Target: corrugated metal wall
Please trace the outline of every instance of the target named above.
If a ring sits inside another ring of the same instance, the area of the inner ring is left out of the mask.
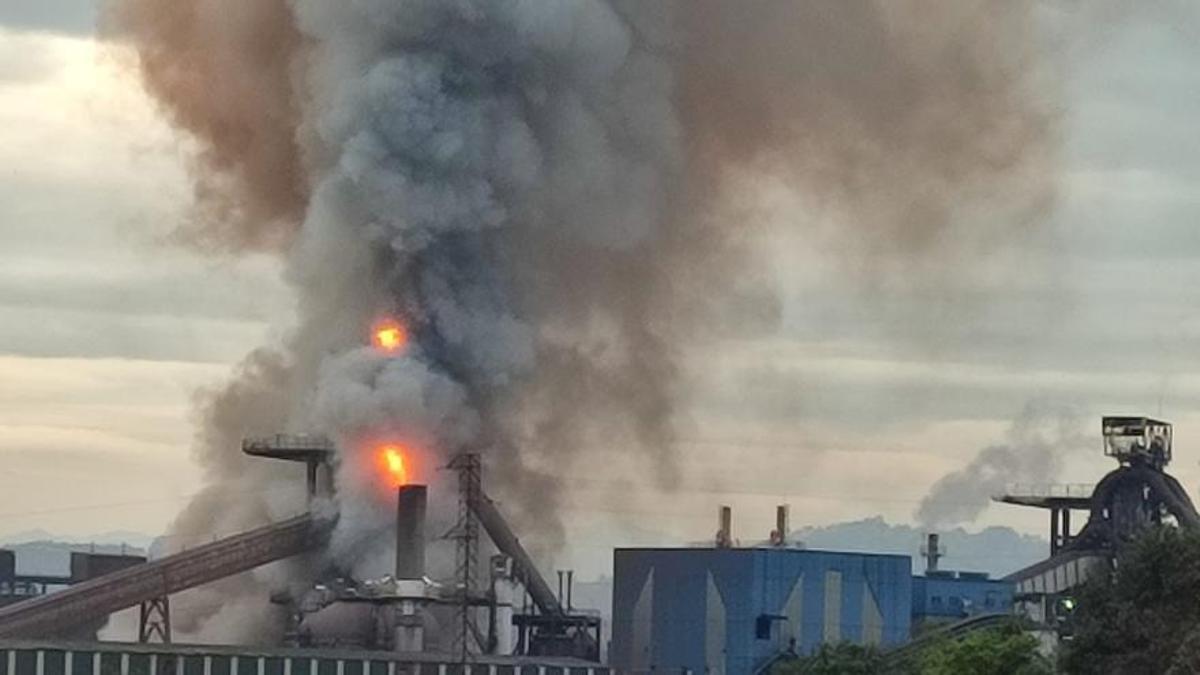
[[[906,556],[864,554],[766,548],[762,549],[617,549],[614,560],[613,639],[610,655],[612,665],[632,671],[686,667],[697,673],[746,673],[794,640],[798,650],[808,653],[825,640],[893,644],[908,640],[911,616],[911,560]]]

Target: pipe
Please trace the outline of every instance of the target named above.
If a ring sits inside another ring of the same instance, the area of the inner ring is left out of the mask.
[[[520,580],[527,590],[534,603],[543,614],[560,616],[564,614],[562,606],[547,583],[538,571],[532,560],[503,518],[492,500],[481,492],[470,505],[476,516],[498,550],[513,559],[514,575]]]
[[[777,546],[786,546],[789,528],[789,506],[785,504],[782,505],[777,505],[776,514],[776,541],[773,543]]]
[[[423,485],[403,485],[397,491],[396,544],[395,579],[422,579],[425,574],[425,527],[427,504],[427,487]]]
[[[719,508],[718,525],[718,531],[716,539],[716,547],[721,548],[728,548],[732,546],[732,512],[730,506],[722,506]]]
[[[508,525],[492,501],[480,489],[474,501],[468,504],[499,551],[512,559],[514,577],[521,581],[529,595],[542,614],[557,617],[566,617],[562,605],[555,597],[552,590],[538,571],[532,560]],[[587,631],[581,631],[577,634],[588,652],[598,654],[598,646]],[[520,636],[520,652],[527,653],[528,647],[528,629],[522,629]]]

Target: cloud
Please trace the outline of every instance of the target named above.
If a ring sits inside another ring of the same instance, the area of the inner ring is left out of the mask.
[[[0,354],[230,362],[264,336],[268,323],[279,320],[291,307],[273,259],[203,260],[163,244],[160,235],[185,216],[186,172],[180,165],[177,142],[142,94],[107,60],[108,50],[91,40],[57,34],[0,32],[0,52],[40,54],[54,66],[40,75],[0,86],[0,225],[0,247],[5,254],[0,273]]]
[[[23,31],[40,31],[81,35],[90,35],[95,34],[99,15],[99,0],[13,0],[8,2],[0,3],[0,26]]]
[[[43,40],[37,36],[6,31],[0,26],[0,87],[38,82],[50,78],[62,64],[58,54]]]
[[[28,358],[0,355],[0,381],[12,386],[0,387],[0,476],[7,486],[0,496],[0,531],[43,527],[66,534],[84,534],[116,524],[152,532],[160,531],[181,501],[180,496],[194,492],[197,476],[190,462],[189,443],[193,432],[185,421],[193,388],[219,380],[226,367],[188,363],[125,360]]]

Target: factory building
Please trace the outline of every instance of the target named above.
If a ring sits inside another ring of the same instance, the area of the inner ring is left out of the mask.
[[[18,572],[18,555],[12,550],[0,549],[0,606],[6,605],[45,595],[49,592],[146,563],[146,557],[138,555],[69,552],[69,573],[65,575],[51,574],[31,574]]]
[[[949,623],[982,614],[1012,613],[1014,598],[1014,584],[1009,581],[991,578],[984,572],[957,572],[946,570],[928,570],[924,576],[914,576],[912,583],[912,615],[914,627],[918,628],[932,624]]]
[[[609,663],[617,670],[634,672],[685,668],[698,673],[748,673],[785,649],[807,654],[825,642],[849,642],[887,646],[905,643],[910,633],[912,590],[912,565],[909,556],[830,552],[778,546],[758,548],[627,548],[615,550],[612,642]]]

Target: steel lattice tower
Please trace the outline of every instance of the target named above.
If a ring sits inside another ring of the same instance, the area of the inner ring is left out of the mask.
[[[478,453],[462,453],[453,458],[448,467],[458,472],[459,496],[459,509],[458,520],[450,535],[456,542],[456,578],[461,586],[460,601],[456,609],[457,630],[455,634],[453,651],[459,654],[461,661],[466,662],[470,656],[469,642],[474,636],[471,611],[472,594],[474,590],[478,563],[479,537],[479,524],[472,508],[481,495],[481,463]]]
[[[172,640],[169,601],[169,596],[163,595],[140,604],[139,621],[139,643],[148,644],[156,641],[162,644],[170,644]]]

